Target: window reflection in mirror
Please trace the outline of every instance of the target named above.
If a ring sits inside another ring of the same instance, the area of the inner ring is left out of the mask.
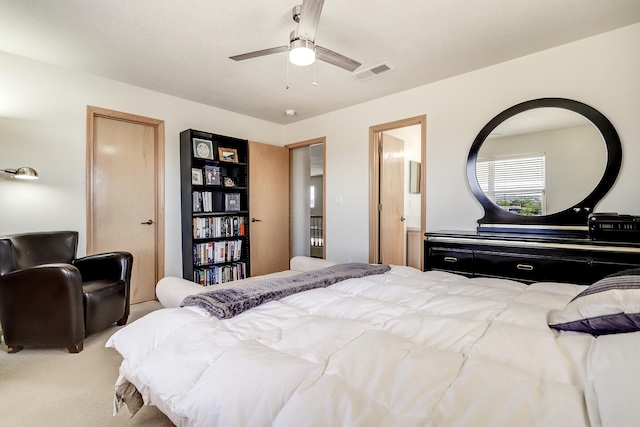
[[[578,203],[588,196],[603,177],[607,161],[606,146],[600,133],[592,123],[581,115],[562,108],[536,108],[518,114],[506,120],[494,129],[480,147],[476,164],[476,172],[480,187],[490,200],[505,210],[522,215],[548,215],[562,211]]]
[[[546,190],[545,153],[540,154],[520,154],[513,156],[503,156],[483,159],[479,159],[476,166],[478,181],[482,190],[490,200],[502,208],[511,212],[523,215],[546,215]]]

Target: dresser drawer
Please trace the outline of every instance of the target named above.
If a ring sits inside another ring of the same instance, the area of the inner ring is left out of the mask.
[[[446,271],[472,277],[490,277],[511,279],[524,283],[543,282],[560,282],[589,285],[610,274],[629,268],[640,268],[640,243],[599,242],[576,238],[564,238],[550,235],[534,237],[524,233],[516,236],[505,233],[493,233],[477,234],[473,232],[462,232],[447,231],[440,233],[425,233],[424,270],[434,269]]]
[[[618,263],[608,262],[594,261],[591,266],[591,276],[590,278],[592,283],[614,273],[629,269],[636,269],[640,267],[638,264]]]
[[[478,275],[510,278],[529,282],[546,281],[555,281],[579,283],[589,282],[590,270],[590,262],[585,259],[576,259],[548,256],[531,255],[503,252],[495,252],[475,251],[474,256],[474,268]]]
[[[425,269],[433,269],[449,271],[459,273],[472,273],[474,268],[473,263],[473,251],[469,250],[435,246],[428,249],[428,253],[426,257],[426,264]]]

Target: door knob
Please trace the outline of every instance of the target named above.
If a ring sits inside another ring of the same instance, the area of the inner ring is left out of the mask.
[[[262,221],[260,219],[252,218],[251,219],[252,224],[254,222],[258,222]]]
[[[150,219],[146,221],[141,223],[141,225],[151,225],[153,224],[153,220]]]
[[[400,221],[404,221],[407,219],[403,216],[401,216],[400,219]]]

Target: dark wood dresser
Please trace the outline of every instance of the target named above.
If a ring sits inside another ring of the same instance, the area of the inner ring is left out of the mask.
[[[444,231],[425,233],[424,269],[445,271],[464,275],[470,277],[494,277],[511,279],[527,283],[542,281],[554,281],[589,285],[607,275],[624,269],[640,267],[640,243],[594,241],[587,238],[573,237],[562,237],[523,233],[499,233],[448,230]]]

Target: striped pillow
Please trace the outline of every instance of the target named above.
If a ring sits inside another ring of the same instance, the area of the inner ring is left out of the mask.
[[[596,336],[601,335],[636,331],[640,331],[640,268],[635,268],[610,275],[594,283],[575,297],[561,310],[551,313],[549,326],[555,329],[589,333]]]

